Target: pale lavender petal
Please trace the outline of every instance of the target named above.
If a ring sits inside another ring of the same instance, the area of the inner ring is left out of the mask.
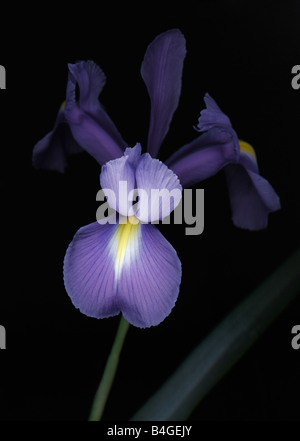
[[[200,114],[201,116],[199,118],[197,128],[200,131],[205,131],[210,129],[214,127],[220,127],[227,128],[228,130],[232,129],[231,123],[229,118],[224,114],[215,101],[207,92],[204,97],[204,100],[207,108],[201,111]]]
[[[102,166],[100,177],[100,183],[104,193],[108,200],[109,206],[124,216],[127,216],[132,205],[133,197],[132,197],[130,202],[129,193],[134,192],[136,182],[135,177],[135,166],[141,153],[141,147],[139,143],[133,148],[127,148],[123,156],[120,158],[110,161]]]
[[[125,319],[134,325],[143,328],[157,325],[169,315],[176,302],[178,296],[181,279],[181,264],[179,259],[175,250],[154,225],[148,224],[140,224],[139,249],[136,258],[132,259],[128,267],[124,266],[118,284],[118,294],[120,298],[120,307]]]
[[[107,132],[112,139],[123,149],[127,146],[115,125],[101,105],[99,101],[99,96],[105,84],[106,80],[105,75],[98,65],[89,59],[88,61],[81,61],[74,64],[69,64],[68,67],[69,68],[71,81],[78,84],[79,92],[79,107],[93,118],[100,125],[103,130]]]
[[[100,166],[108,161],[119,157],[123,155],[123,145],[120,145],[106,128],[100,125],[98,121],[91,115],[83,110],[76,101],[75,96],[76,79],[74,78],[72,73],[70,71],[67,89],[67,95],[65,111],[65,115],[71,129],[73,135],[77,142],[92,156],[97,160]]]
[[[87,316],[99,318],[103,318],[117,315],[120,311],[116,293],[114,261],[110,254],[110,243],[118,225],[99,225],[97,221],[79,229],[75,235],[67,250],[64,261],[64,281],[66,290],[74,306]]]
[[[136,217],[143,222],[153,222],[160,219],[161,220],[172,212],[180,202],[182,195],[182,187],[178,178],[167,166],[157,159],[154,159],[147,153],[141,157],[136,169],[136,183],[139,199],[139,200],[136,206]]]
[[[147,48],[141,68],[141,74],[147,88],[150,97],[151,105],[150,124],[148,136],[148,143],[147,150],[152,157],[156,157],[162,142],[168,131],[174,112],[178,105],[181,89],[181,82],[183,63],[186,54],[185,39],[181,32],[177,29],[173,29],[158,35]]]
[[[68,156],[81,152],[83,150],[74,139],[64,115],[64,105],[62,105],[58,113],[53,130],[46,135],[39,141],[35,145],[33,150],[32,159],[33,166],[37,169],[48,170],[54,170],[63,173],[67,165],[67,160]]]
[[[181,278],[181,264],[174,249],[154,226],[128,223],[123,225],[100,225],[96,222],[78,230],[67,250],[64,261],[64,276],[65,288],[75,307],[88,316],[99,318],[110,317],[122,312],[125,319],[135,326],[143,328],[159,324],[171,311],[175,304],[178,295]]]
[[[224,169],[227,179],[228,184],[230,201],[232,210],[232,218],[235,225],[241,228],[252,230],[259,230],[267,227],[269,213],[276,211],[280,209],[280,201],[278,196],[269,182],[256,173],[243,167],[242,165],[230,165]]]
[[[189,187],[214,175],[225,166],[238,161],[239,151],[236,147],[232,134],[217,128],[214,128],[194,139],[191,143],[184,146],[164,162],[178,177],[183,187]]]
[[[141,156],[142,148],[140,143],[137,143],[133,148],[129,147],[126,148],[124,154],[124,156],[127,156],[129,164],[131,165],[134,170],[136,170],[137,165],[141,158]]]

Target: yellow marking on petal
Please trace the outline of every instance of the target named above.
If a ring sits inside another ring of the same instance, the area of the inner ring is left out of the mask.
[[[251,145],[243,141],[239,140],[240,150],[242,152],[247,154],[251,156],[255,159],[256,159],[256,155],[255,151]]]
[[[135,239],[138,231],[139,221],[135,216],[131,216],[126,219],[128,221],[125,223],[120,223],[115,234],[114,233],[113,241],[117,243],[116,259],[115,264],[115,270],[116,280],[119,278],[124,261],[125,255],[129,245],[130,245],[131,241]]]
[[[66,102],[64,102],[66,101],[62,102],[60,109],[60,110],[64,110],[65,108]]]

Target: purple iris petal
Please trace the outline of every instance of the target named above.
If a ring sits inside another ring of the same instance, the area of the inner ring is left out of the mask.
[[[169,158],[165,162],[168,167],[178,176],[183,187],[188,187],[206,179],[214,175],[224,167],[229,164],[237,161],[239,153],[236,148],[231,134],[218,128],[214,128],[194,139],[191,143],[182,147]]]
[[[240,150],[240,154],[239,163],[246,169],[258,174],[259,170],[256,155],[254,149],[249,144],[245,142],[240,140],[239,142]]]
[[[126,148],[124,154],[124,156],[127,156],[129,164],[133,167],[134,170],[136,170],[137,165],[140,160],[142,149],[141,144],[139,143],[137,143],[133,148],[129,147]]]
[[[32,160],[33,165],[36,169],[51,170],[62,172],[64,172],[67,165],[67,157],[73,154],[79,153],[83,150],[74,139],[67,122],[64,113],[63,106],[59,109],[53,130],[46,135],[34,146]]]
[[[113,316],[119,313],[120,311],[114,286],[114,263],[109,254],[108,250],[110,241],[117,228],[117,225],[99,225],[97,221],[79,229],[75,235],[67,250],[64,261],[64,281],[66,290],[76,308],[79,308],[81,312],[91,317],[102,318]]]
[[[108,199],[109,206],[124,216],[128,216],[129,210],[132,205],[129,200],[129,193],[135,189],[135,167],[141,155],[141,147],[139,144],[131,149],[126,149],[125,154],[120,158],[110,161],[102,166],[100,177],[100,183],[105,195]]]
[[[181,278],[181,263],[175,250],[154,225],[148,224],[141,224],[140,244],[138,258],[133,260],[131,265],[124,269],[120,278],[119,286],[121,310],[125,319],[134,325],[140,327],[148,327],[157,325],[165,319],[170,313],[177,300]]]
[[[230,201],[232,212],[232,219],[235,225],[239,227],[251,230],[259,230],[267,227],[269,213],[276,211],[280,209],[280,201],[278,196],[268,181],[263,178],[258,174],[250,170],[245,168],[241,165],[230,165],[224,169],[228,184]]]
[[[177,29],[173,29],[158,35],[147,48],[141,68],[141,74],[147,88],[151,102],[151,111],[147,150],[152,157],[156,157],[162,142],[168,131],[174,112],[178,105],[181,89],[181,80],[183,64],[186,52],[185,43],[185,39],[181,32]]]
[[[100,165],[101,165],[110,160],[122,156],[123,152],[123,145],[120,145],[104,127],[100,125],[98,121],[91,115],[85,112],[76,101],[75,96],[75,91],[77,80],[70,71],[67,88],[67,94],[65,111],[65,115],[74,137],[81,146],[92,156],[97,160]]]
[[[63,172],[67,164],[67,157],[71,154],[79,152],[85,149],[101,164],[118,157],[122,156],[126,144],[114,124],[102,107],[98,99],[106,80],[105,76],[101,69],[92,61],[81,61],[77,63],[68,65],[70,71],[67,86],[67,90],[66,105],[62,106],[58,114],[55,124],[54,129],[35,145],[33,152],[33,165],[38,168],[57,170]],[[75,92],[76,84],[78,84],[79,92],[79,104],[75,99]]]
[[[99,318],[109,317],[118,314],[121,310],[125,319],[135,326],[144,328],[159,324],[171,311],[177,299],[181,277],[181,264],[174,249],[170,244],[153,225],[146,225],[138,224],[134,226],[129,224],[123,225],[100,225],[96,222],[81,228],[75,235],[67,250],[64,262],[64,278],[66,290],[75,307],[79,308],[81,312],[89,316]]]
[[[136,183],[140,198],[137,204],[136,217],[143,222],[153,222],[160,219],[161,220],[172,212],[176,208],[180,201],[182,196],[182,187],[177,176],[164,164],[157,159],[154,159],[147,153],[141,157],[136,169]]]
[[[126,144],[115,125],[101,105],[99,101],[99,96],[105,84],[106,80],[105,75],[98,65],[89,59],[88,61],[81,61],[74,64],[69,64],[68,66],[72,83],[78,84],[79,92],[79,104],[80,108],[95,120],[101,127],[114,141],[123,150],[126,146]]]
[[[77,82],[79,89],[79,103],[81,108],[86,112],[92,114],[98,111],[99,103],[98,98],[106,82],[106,77],[104,73],[97,64],[90,60],[86,61],[80,61],[74,64],[69,63],[68,68],[74,82]]]
[[[210,129],[214,127],[223,127],[229,129],[233,129],[229,118],[224,114],[215,101],[208,93],[205,93],[204,100],[206,105],[206,109],[202,110],[199,117],[198,122],[197,129],[200,131],[205,131]]]

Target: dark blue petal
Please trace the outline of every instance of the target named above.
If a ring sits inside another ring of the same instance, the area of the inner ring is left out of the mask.
[[[231,163],[237,162],[239,153],[236,149],[232,134],[217,128],[214,128],[201,135],[190,143],[182,147],[165,162],[168,167],[178,176],[182,186],[186,188],[204,180],[214,175],[225,166]]]
[[[98,98],[105,84],[106,80],[105,75],[98,65],[89,59],[88,61],[81,61],[74,64],[69,64],[70,78],[71,82],[75,85],[78,84],[79,92],[79,108],[82,110],[94,119],[101,127],[114,141],[122,149],[126,148],[126,144],[115,125],[101,105]]]
[[[67,156],[85,149],[89,153],[101,164],[117,157],[122,156],[126,144],[114,124],[102,107],[98,99],[106,80],[105,76],[101,69],[92,61],[81,61],[74,64],[69,64],[69,74],[67,86],[67,90],[66,105],[63,105],[58,114],[55,125],[53,130],[37,143],[33,151],[33,165],[37,168],[57,170],[63,172],[67,164]],[[79,103],[76,103],[75,90],[78,84],[79,94]]]
[[[215,101],[208,93],[205,93],[204,100],[206,105],[206,109],[202,110],[200,113],[201,116],[199,118],[197,127],[199,131],[205,131],[210,129],[214,127],[221,127],[225,128],[229,130],[232,129],[231,123],[229,118],[224,114]]]
[[[57,116],[53,130],[50,132],[35,145],[33,150],[32,161],[33,165],[36,169],[51,170],[62,172],[64,172],[67,165],[67,160],[68,156],[82,151],[83,150],[78,144],[73,137],[65,117],[63,106],[60,109]]]
[[[151,102],[150,126],[148,136],[148,143],[147,150],[152,157],[156,157],[162,142],[168,131],[171,120],[178,105],[181,89],[181,79],[184,59],[186,54],[185,39],[181,32],[177,29],[173,29],[158,35],[147,48],[141,68],[141,75],[147,87]]]
[[[101,165],[112,159],[115,159],[123,155],[123,149],[124,145],[115,140],[115,132],[107,131],[107,127],[102,125],[98,119],[104,115],[102,111],[93,113],[86,112],[76,101],[75,92],[77,81],[72,72],[70,71],[67,88],[67,95],[65,111],[65,115],[70,127],[72,133],[77,142],[92,156],[96,159],[99,164]],[[93,106],[88,106],[92,102],[85,98],[86,105],[90,110],[92,112]],[[90,89],[94,91],[98,90],[99,86],[97,82],[97,89]],[[81,82],[83,77],[81,74],[79,78]],[[100,109],[100,105],[96,108]],[[86,84],[83,85],[87,88]]]
[[[280,201],[278,196],[268,181],[263,178],[257,173],[245,168],[241,165],[230,165],[224,169],[227,178],[232,214],[233,223],[238,227],[253,230],[258,230],[266,228],[268,223],[268,217],[269,213],[276,211],[280,209]]]

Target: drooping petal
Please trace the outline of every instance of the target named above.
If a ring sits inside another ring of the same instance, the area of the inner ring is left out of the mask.
[[[177,300],[181,278],[181,264],[179,259],[175,250],[154,225],[148,224],[141,224],[139,227],[138,246],[133,242],[131,246],[133,258],[127,260],[128,264],[124,264],[118,283],[118,293],[120,300],[120,308],[126,320],[138,327],[148,327],[157,325],[169,315]]]
[[[103,130],[107,132],[112,139],[123,149],[127,146],[115,125],[101,105],[99,101],[99,96],[106,82],[106,78],[104,73],[97,64],[90,60],[86,61],[81,61],[74,64],[68,64],[68,66],[71,76],[73,82],[78,84],[79,92],[79,105],[82,110],[88,114],[100,125]]]
[[[67,160],[68,156],[81,152],[82,148],[78,144],[73,137],[65,117],[64,110],[64,102],[58,112],[53,130],[46,135],[39,141],[35,145],[33,150],[32,159],[33,166],[37,169],[48,170],[54,170],[63,173],[67,165]]]
[[[77,232],[68,248],[64,261],[64,279],[66,290],[75,307],[79,308],[81,312],[89,316],[99,318],[109,317],[118,314],[121,310],[125,319],[135,326],[143,328],[159,324],[171,311],[177,299],[181,277],[181,264],[174,249],[154,226],[128,223],[117,225],[100,225],[96,222],[82,228]]]
[[[67,95],[65,111],[65,115],[71,129],[73,136],[80,145],[92,156],[97,160],[100,166],[108,161],[122,156],[124,146],[114,139],[111,134],[93,117],[95,116],[84,111],[76,101],[75,96],[75,91],[77,80],[70,71],[67,88]]]
[[[115,274],[114,261],[110,253],[110,242],[116,231],[117,225],[106,224],[100,226],[97,221],[79,229],[75,235],[67,250],[64,261],[64,281],[66,290],[74,306],[87,316],[99,318],[104,318],[116,315],[120,312],[120,308],[117,299],[115,283]]]
[[[232,219],[235,225],[241,228],[252,230],[259,230],[267,227],[269,213],[276,211],[280,209],[280,201],[278,196],[269,182],[256,173],[248,169],[241,165],[237,164],[235,165],[230,165],[224,169],[228,184],[229,194],[232,212]]]
[[[67,157],[72,154],[79,152],[85,149],[101,164],[113,158],[121,156],[126,145],[114,124],[102,107],[98,99],[106,80],[104,73],[93,61],[88,60],[68,65],[70,71],[67,88],[67,111],[64,103],[58,114],[55,125],[53,130],[37,143],[33,151],[33,164],[35,168],[56,170],[62,172],[65,170],[67,163]],[[75,89],[77,83],[79,90],[79,107],[75,101]],[[73,135],[69,126],[71,120],[72,125]],[[73,136],[79,136],[76,141]]]
[[[100,183],[104,193],[108,200],[109,206],[124,216],[128,216],[135,195],[133,194],[130,202],[129,193],[134,192],[136,180],[135,177],[135,167],[141,153],[141,147],[139,143],[133,148],[127,148],[123,156],[117,159],[109,161],[109,162],[103,165],[100,176]]]
[[[204,180],[214,175],[226,165],[237,162],[239,156],[239,152],[236,148],[236,144],[234,143],[232,134],[218,128],[214,128],[194,139],[191,143],[184,146],[164,162],[178,177],[183,187],[188,187]]]
[[[202,110],[199,117],[198,122],[197,129],[200,131],[205,131],[210,129],[214,127],[223,127],[228,129],[232,129],[232,126],[230,120],[227,115],[224,114],[215,101],[208,93],[205,93],[204,100],[206,105],[206,109]]]
[[[182,195],[182,187],[177,176],[167,166],[157,159],[154,159],[147,153],[141,157],[136,169],[136,183],[139,199],[138,204],[137,202],[135,216],[143,222],[153,222],[159,220],[161,220],[172,212],[180,202]]]
[[[280,208],[280,199],[268,181],[261,177],[259,173],[255,151],[251,145],[243,141],[239,141],[236,133],[232,127],[229,119],[210,96],[206,93],[205,98],[207,109],[203,110],[199,119],[198,131],[207,131],[189,144],[183,147],[165,162],[178,176],[183,186],[190,186],[213,175],[223,168],[226,172],[229,189],[233,221],[236,226],[253,230],[257,230],[267,227],[268,214]]]
[[[158,35],[147,48],[141,68],[141,74],[147,88],[150,97],[151,105],[150,124],[148,136],[148,143],[147,150],[152,157],[156,157],[162,142],[168,131],[174,112],[178,105],[181,89],[181,82],[183,63],[186,54],[185,39],[181,32],[177,29],[173,29]]]
[[[245,167],[247,169],[252,171],[256,173],[259,173],[258,165],[255,151],[252,146],[244,141],[239,140],[240,152],[240,156],[239,163]]]

